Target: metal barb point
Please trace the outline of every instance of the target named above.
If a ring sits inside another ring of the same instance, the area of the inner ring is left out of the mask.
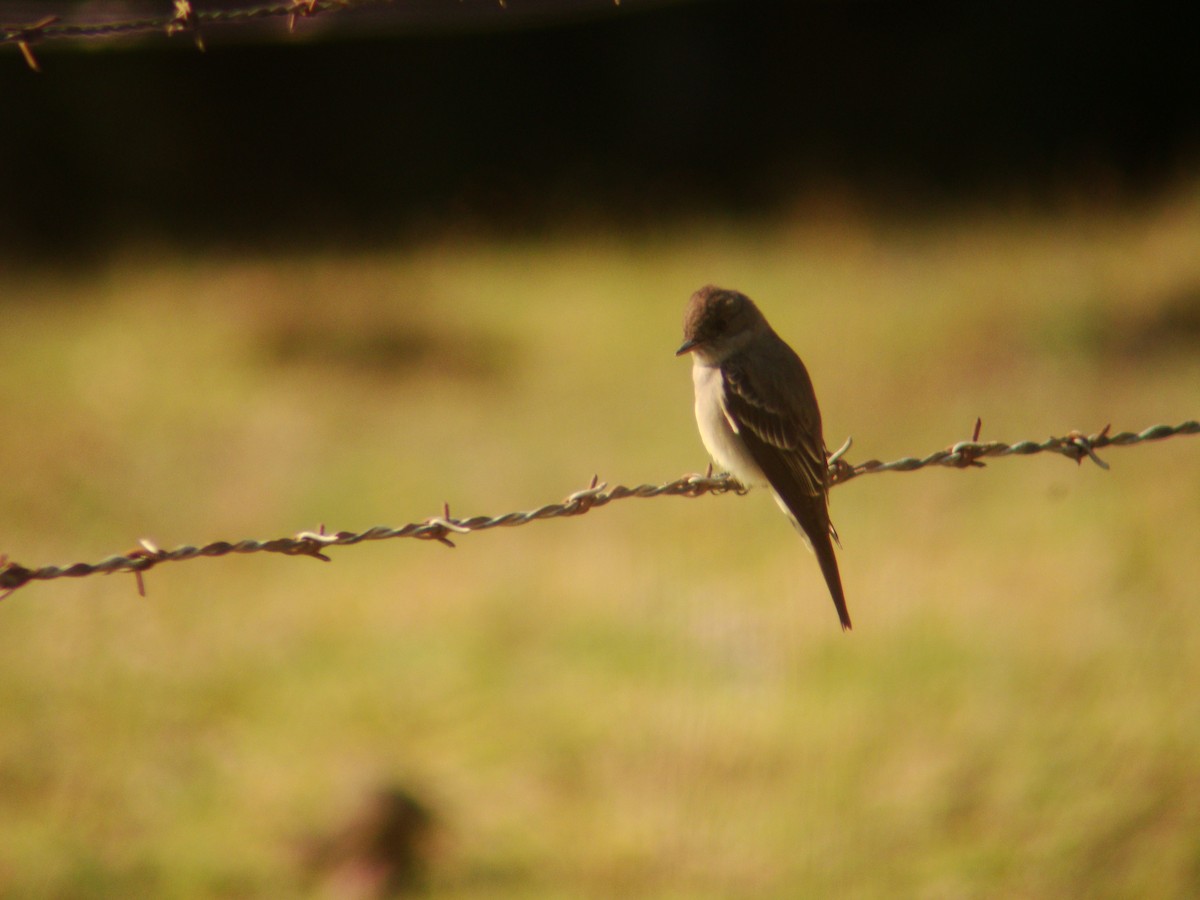
[[[1102,469],[1108,471],[1111,467],[1096,454],[1089,437],[1077,431],[1071,431],[1067,437],[1066,446],[1072,447],[1073,451],[1066,454],[1075,460],[1077,464],[1081,464],[1085,456],[1089,458]],[[1105,436],[1102,431],[1100,437]]]
[[[296,21],[298,17],[310,17],[314,15],[318,12],[317,5],[318,0],[293,0],[291,9],[288,15],[288,29],[290,33],[294,33]]]
[[[166,29],[168,35],[181,31],[191,31],[195,45],[199,51],[204,52],[206,48],[200,31],[198,18],[189,0],[174,0],[175,16]]]
[[[0,600],[5,599],[19,588],[25,585],[33,578],[34,572],[3,555],[0,559]]]
[[[847,436],[843,444],[828,457],[827,464],[831,466],[836,465],[848,451],[852,445],[852,436]]]
[[[0,578],[3,578],[5,574],[9,571],[9,563],[7,554],[0,553]],[[0,589],[0,601],[4,600],[16,590],[16,586],[7,586]]]
[[[30,69],[36,73],[40,73],[41,69],[28,41],[18,41],[18,47],[21,52],[26,63]]]
[[[44,30],[49,26],[58,22],[61,17],[52,15],[44,18],[28,26],[13,30],[10,34],[16,36],[16,43],[26,63],[31,70],[37,73],[41,72],[40,66],[32,50],[32,45],[36,43],[42,39]]]

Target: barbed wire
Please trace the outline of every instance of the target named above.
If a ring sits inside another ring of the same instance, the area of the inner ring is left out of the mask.
[[[748,489],[728,475],[712,475],[711,466],[706,474],[688,474],[665,484],[609,487],[594,476],[588,488],[568,495],[561,503],[551,503],[529,511],[459,519],[452,516],[446,503],[442,515],[399,527],[377,526],[361,532],[326,533],[323,525],[319,530],[271,540],[216,541],[200,547],[188,545],[164,551],[147,539],[140,540],[139,547],[125,554],[111,556],[99,562],[28,568],[0,554],[0,600],[30,582],[132,571],[137,576],[139,593],[144,594],[142,573],[162,563],[209,557],[266,552],[331,561],[326,552],[333,547],[397,538],[433,540],[454,548],[451,537],[501,527],[514,527],[548,519],[581,515],[617,500],[634,497],[647,498],[666,496],[699,497],[707,494],[746,493]],[[983,458],[1057,453],[1081,464],[1086,457],[1104,469],[1110,468],[1095,452],[1108,446],[1127,446],[1183,435],[1200,434],[1200,422],[1192,420],[1175,426],[1156,425],[1139,432],[1121,432],[1112,436],[1109,426],[1090,436],[1074,430],[1064,437],[1052,437],[1042,442],[1022,441],[1015,444],[978,441],[981,422],[977,418],[971,438],[921,458],[906,457],[889,462],[873,460],[851,465],[842,458],[851,446],[850,439],[828,459],[831,484],[840,485],[862,475],[889,471],[908,472],[934,465],[955,468],[983,467]]]
[[[84,40],[130,38],[151,34],[174,35],[182,33],[190,34],[197,48],[203,52],[205,46],[202,31],[210,26],[247,25],[286,17],[289,32],[294,31],[298,21],[311,19],[329,13],[375,8],[401,8],[397,15],[418,20],[437,12],[442,18],[470,16],[463,8],[463,0],[445,0],[445,5],[456,7],[453,15],[427,3],[416,4],[399,0],[292,0],[270,3],[248,1],[240,5],[228,0],[215,7],[201,8],[192,0],[158,0],[149,7],[161,7],[165,10],[159,15],[130,16],[129,3],[117,4],[127,17],[116,19],[99,18],[87,7],[52,15],[42,15],[46,4],[38,4],[36,20],[21,24],[0,24],[0,45],[16,44],[30,69],[40,73],[40,64],[33,52],[34,45],[51,40]],[[554,0],[540,0],[536,3],[526,3],[521,11],[532,14],[563,10],[550,4]],[[507,0],[487,0],[487,5],[507,11]],[[607,0],[614,6],[620,6],[620,0]],[[482,0],[474,6],[484,6]]]
[[[169,36],[180,33],[190,33],[198,49],[204,50],[201,28],[213,25],[238,25],[274,18],[287,18],[289,31],[293,31],[298,19],[310,19],[326,13],[346,11],[359,8],[393,6],[400,0],[290,0],[284,3],[258,4],[210,9],[197,9],[190,0],[171,0],[171,13],[155,16],[105,21],[64,22],[60,15],[48,15],[25,25],[0,25],[0,44],[16,44],[31,69],[40,72],[40,66],[32,50],[33,46],[45,40],[116,38],[158,33]],[[504,0],[498,0],[499,6],[504,7]]]

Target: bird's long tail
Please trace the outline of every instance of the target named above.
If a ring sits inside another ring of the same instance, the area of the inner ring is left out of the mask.
[[[775,499],[816,557],[836,608],[843,630],[852,630],[852,625],[842,586],[834,545],[835,534],[829,521],[824,497],[797,499],[793,508],[775,491]]]
[[[843,630],[851,630],[852,626],[840,578],[840,574],[831,536],[827,533],[823,538],[812,541],[813,548],[825,580],[835,605]]]

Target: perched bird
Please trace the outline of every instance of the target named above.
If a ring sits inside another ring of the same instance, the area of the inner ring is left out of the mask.
[[[800,358],[774,331],[752,300],[740,292],[708,285],[695,292],[690,299],[684,316],[684,341],[675,355],[692,354],[696,417],[703,444],[716,462],[745,485],[769,485],[777,502],[813,549],[845,631],[851,627],[833,544],[837,538],[828,513],[829,476],[820,413],[811,380]]]

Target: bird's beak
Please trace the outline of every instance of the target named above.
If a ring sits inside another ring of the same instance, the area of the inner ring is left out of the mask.
[[[694,339],[687,340],[676,350],[675,355],[680,356],[689,353],[699,345],[701,341]]]

